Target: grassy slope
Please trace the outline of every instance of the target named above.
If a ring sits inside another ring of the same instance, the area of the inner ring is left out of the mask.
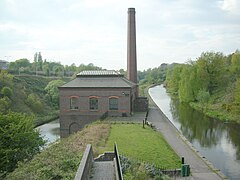
[[[47,102],[44,97],[45,97],[46,93],[44,89],[50,81],[54,80],[53,78],[49,78],[37,76],[15,76],[13,82],[14,80],[14,85],[13,92],[14,90],[14,95],[12,99],[12,104],[11,109],[12,111],[25,113],[29,115],[34,115],[36,120],[36,125],[50,120],[58,117],[58,110],[55,109],[51,107],[50,102]],[[32,93],[33,93],[37,95],[40,99],[44,107],[42,112],[40,113],[35,113],[26,105],[25,101],[27,97],[27,96]]]
[[[68,138],[62,140],[58,143],[54,144],[41,153],[37,155],[29,162],[21,163],[17,169],[6,178],[11,180],[18,179],[40,179],[38,180],[47,179],[74,179],[77,169],[86,146],[86,144],[92,144],[95,153],[97,153],[96,147],[100,147],[105,144],[105,140],[106,140],[109,134],[110,124],[99,124],[97,125],[90,125],[82,131],[79,132],[73,135]]]
[[[143,129],[139,124],[108,124],[97,123],[90,125],[83,130],[51,146],[28,162],[21,163],[17,169],[6,178],[9,179],[73,179],[86,146],[89,143],[93,145],[94,156],[96,157],[101,153],[105,151],[113,151],[113,142],[117,141],[120,154],[124,154],[131,158],[146,161],[170,168],[180,167],[180,161],[176,154],[172,150],[159,133],[156,132],[149,128]],[[140,165],[136,171],[138,171],[137,176],[133,175],[129,176],[135,179],[139,176],[143,176],[146,177],[146,173],[140,173],[145,171],[144,166]]]
[[[107,142],[106,150],[111,149],[115,141],[117,143],[120,154],[122,154],[125,156],[145,162],[152,163],[157,166],[164,167],[168,169],[180,168],[180,159],[164,139],[162,135],[158,132],[153,131],[151,128],[147,127],[144,129],[142,125],[136,124],[116,124],[112,125],[110,135]]]

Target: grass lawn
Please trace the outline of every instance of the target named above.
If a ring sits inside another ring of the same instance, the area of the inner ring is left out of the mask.
[[[111,127],[110,135],[107,142],[105,150],[108,151],[113,149],[114,142],[116,142],[118,146],[119,153],[130,158],[148,163],[153,163],[155,166],[162,167],[169,169],[180,168],[181,162],[180,164],[180,159],[172,149],[166,142],[160,133],[154,131],[149,127],[142,128],[142,125],[138,124],[112,124]]]

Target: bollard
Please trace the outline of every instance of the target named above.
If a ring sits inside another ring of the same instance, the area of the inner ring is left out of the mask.
[[[143,122],[143,128],[145,128],[144,125],[144,119]]]
[[[181,160],[181,164],[184,164],[184,157],[182,156]]]

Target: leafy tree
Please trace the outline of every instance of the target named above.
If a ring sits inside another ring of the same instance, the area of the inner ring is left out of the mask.
[[[59,108],[59,92],[58,87],[64,84],[65,82],[61,80],[53,80],[52,82],[51,80],[45,88],[45,91],[46,89],[48,95],[50,98],[52,105],[53,106],[57,108],[58,106]]]
[[[6,113],[9,109],[11,105],[11,100],[6,96],[7,97],[0,98],[0,113]]]
[[[195,98],[194,97],[192,84],[191,84],[192,82],[190,78],[191,78],[191,74],[195,72],[191,70],[193,69],[191,65],[186,65],[182,67],[181,77],[180,80],[181,78],[179,85],[179,95],[180,101],[185,102],[189,102],[194,101]]]
[[[37,61],[40,72],[42,69],[43,62],[41,52],[39,52],[38,55]]]
[[[236,84],[234,94],[234,100],[238,106],[239,104],[240,106],[240,78],[238,78],[236,82]]]
[[[0,168],[0,172],[1,176],[0,177],[9,172],[13,171],[16,167],[19,161],[28,160],[32,158],[35,154],[39,152],[41,147],[43,147],[44,143],[43,139],[40,136],[39,132],[34,129],[33,118],[20,113],[10,112],[4,115],[0,113]]]
[[[167,74],[167,85],[171,93],[176,94],[174,95],[178,95],[179,85],[179,81],[180,83],[181,77],[182,65],[176,64],[178,65],[175,65],[171,68],[168,69]]]
[[[49,76],[50,74],[49,64],[45,63],[44,62],[42,69],[46,76]]]
[[[20,59],[15,61],[16,64],[18,68],[23,67],[30,67],[31,64],[28,59],[24,58],[25,59]]]
[[[13,94],[13,93],[12,89],[6,86],[2,88],[1,92],[3,95],[9,97],[7,98],[11,98]]]
[[[208,91],[209,89],[210,94],[218,87],[224,84],[225,83],[224,78],[224,74],[226,70],[225,67],[225,58],[223,54],[219,52],[215,53],[216,52],[206,52],[201,54],[197,61],[198,68],[198,72],[201,77],[202,81],[202,86],[207,86]]]
[[[5,86],[12,87],[13,85],[13,78],[14,76],[10,74],[5,70],[0,70],[0,89]]]
[[[231,63],[231,71],[235,76],[236,77],[240,77],[240,51],[237,50],[232,56]]]
[[[28,96],[26,100],[26,104],[31,108],[34,113],[39,113],[43,111],[43,105],[42,103],[36,94],[32,93],[29,95]]]
[[[200,104],[201,104],[202,109],[202,111],[204,107],[207,108],[207,105],[210,98],[210,93],[209,92],[204,90],[200,90],[197,96],[197,99]]]

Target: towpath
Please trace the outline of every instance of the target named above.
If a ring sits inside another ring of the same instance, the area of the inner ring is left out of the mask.
[[[223,179],[225,178],[223,174],[218,170],[213,167],[207,160],[198,153],[186,139],[185,137],[181,135],[181,134],[170,121],[155,104],[154,102],[150,102],[151,105],[149,109],[148,120],[150,122],[156,127],[157,131],[161,132],[167,142],[180,157],[183,156],[185,159],[185,163],[189,164],[191,168],[191,170],[192,176],[188,179],[201,180],[216,180]]]

